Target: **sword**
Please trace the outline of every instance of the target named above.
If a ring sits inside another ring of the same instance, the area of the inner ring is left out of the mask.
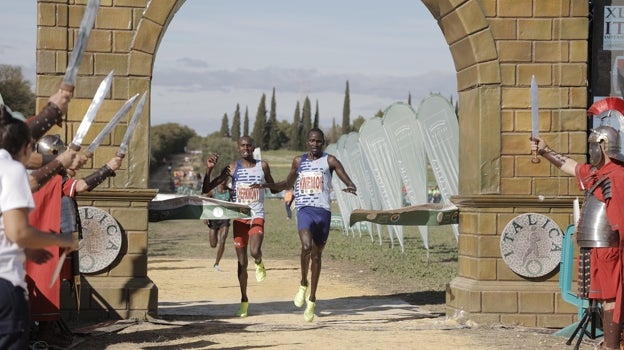
[[[91,125],[103,101],[111,87],[113,75],[113,70],[107,76],[100,84],[93,99],[84,116],[69,147],[76,151],[81,150],[81,144]]]
[[[538,92],[538,88],[534,74],[531,80],[531,89],[530,87],[531,95],[531,100],[532,122],[532,137],[539,137],[539,113]],[[537,149],[534,156],[531,160],[531,162],[536,164],[541,162],[537,155]]]
[[[126,154],[128,149],[128,145],[130,140],[137,125],[145,104],[146,98],[146,91],[140,99],[132,117],[129,123],[128,127],[117,152],[117,156],[123,158]]]
[[[95,18],[100,4],[100,0],[89,0],[86,7],[78,32],[75,44],[70,57],[63,81],[61,85],[61,89],[72,92],[74,90],[77,71],[79,67],[85,50],[87,45],[91,30],[94,24]]]
[[[49,287],[52,287],[56,280],[59,276],[62,269],[64,263],[67,257],[67,249],[64,249],[59,259],[52,275]],[[80,249],[82,241],[79,241],[79,249]]]
[[[56,280],[59,276],[65,260],[66,260],[67,254],[65,250],[64,250],[58,261],[52,276],[51,279],[49,286],[51,288],[54,284]]]
[[[101,143],[106,136],[111,133],[114,128],[118,123],[128,112],[132,106],[138,95],[138,93],[131,98],[124,103],[124,104],[92,142],[85,151],[85,156],[90,157],[93,155],[95,150]]]

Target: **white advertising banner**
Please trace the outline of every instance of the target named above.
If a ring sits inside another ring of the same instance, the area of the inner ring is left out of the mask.
[[[407,198],[412,205],[423,204],[428,202],[427,193],[427,157],[418,124],[416,120],[417,116],[413,108],[408,104],[399,102],[393,104],[385,110],[382,120],[383,127],[388,136],[389,143],[396,157],[398,168],[406,193]],[[418,226],[421,236],[429,259],[429,247],[428,226]]]
[[[379,191],[372,175],[372,171],[367,160],[364,156],[359,141],[359,134],[356,132],[351,132],[348,135],[345,147],[347,151],[345,155],[350,161],[352,168],[349,173],[358,188],[358,195],[363,209],[381,210],[382,208]],[[382,243],[382,226],[379,224],[375,224],[378,239],[380,246]],[[368,222],[369,231],[372,236],[372,223]]]
[[[417,113],[417,119],[420,126],[421,136],[424,141],[425,146],[431,167],[441,194],[442,203],[449,207],[454,206],[450,200],[451,196],[458,195],[459,151],[459,130],[457,116],[453,107],[448,100],[439,95],[435,94],[429,96],[422,101]],[[458,239],[459,233],[457,225],[452,225],[456,239]]]
[[[363,153],[368,160],[372,170],[373,176],[378,187],[381,197],[383,209],[395,209],[403,207],[402,198],[402,182],[397,164],[398,162],[391,147],[380,118],[373,117],[364,122],[360,128],[359,133],[359,140],[362,147]],[[403,252],[404,250],[403,226],[393,225],[389,227],[395,234]],[[395,243],[390,234],[391,244]]]
[[[349,217],[351,212],[350,207],[344,192],[341,191],[342,188],[339,180],[334,176],[332,176],[332,187],[335,197],[340,209],[340,213],[345,231],[348,235],[352,231],[349,224]],[[325,152],[333,155],[337,154],[337,144],[331,144],[326,147]]]

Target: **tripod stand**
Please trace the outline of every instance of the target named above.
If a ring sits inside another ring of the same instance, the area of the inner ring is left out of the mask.
[[[573,349],[578,350],[584,334],[588,336],[592,339],[596,339],[596,333],[597,323],[602,321],[601,309],[598,302],[593,299],[588,299],[590,282],[590,248],[584,247],[580,249],[579,260],[578,281],[579,297],[588,300],[588,306],[583,310],[583,314],[571,336],[566,343],[567,345],[571,344],[573,339],[578,335],[578,339]],[[587,328],[591,322],[590,332],[587,332]]]
[[[575,345],[574,349],[577,350],[579,349],[582,339],[586,335],[592,339],[596,339],[596,333],[597,323],[602,320],[601,309],[596,301],[589,299],[589,303],[588,307],[584,309],[583,315],[577,326],[570,337],[566,343],[566,345],[571,345],[572,341],[578,333],[578,338]],[[591,323],[590,331],[588,333],[587,329],[590,323]]]

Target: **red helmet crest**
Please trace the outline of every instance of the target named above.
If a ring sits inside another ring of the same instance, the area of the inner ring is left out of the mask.
[[[598,101],[591,105],[588,111],[588,116],[597,116],[606,111],[613,110],[617,111],[621,114],[624,114],[624,100],[620,98],[614,97],[608,97]]]

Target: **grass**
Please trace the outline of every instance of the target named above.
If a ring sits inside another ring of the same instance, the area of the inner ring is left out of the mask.
[[[262,153],[262,159],[268,162],[271,170],[271,173],[275,181],[280,181],[285,179],[289,172],[291,168],[293,158],[298,155],[302,154],[304,153],[300,151],[278,150],[273,151],[267,151]]]
[[[352,276],[346,278],[361,278],[364,272],[372,280],[388,286],[387,292],[444,291],[447,283],[456,275],[457,265],[457,243],[449,226],[430,227],[429,231],[430,258],[427,262],[427,253],[416,227],[406,227],[404,229],[404,254],[395,238],[394,248],[384,227],[381,245],[375,233],[373,240],[368,233],[345,234],[340,230],[332,230],[324,254],[324,263],[333,263],[353,271]],[[205,258],[214,256],[214,252],[209,248],[207,229],[202,220],[178,220],[149,223],[149,248],[148,253],[150,257]],[[292,260],[295,266],[299,263],[300,244],[296,228],[295,220],[286,221],[283,203],[280,199],[266,199],[265,204],[267,214],[263,250],[265,260],[278,259]],[[231,241],[232,235],[230,231],[224,256],[235,257]]]

